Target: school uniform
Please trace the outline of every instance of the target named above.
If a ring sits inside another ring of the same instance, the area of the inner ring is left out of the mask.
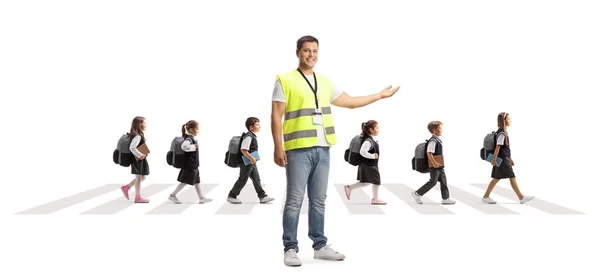
[[[237,199],[237,197],[246,184],[249,178],[251,179],[255,190],[259,199],[267,198],[267,195],[261,185],[261,181],[257,166],[256,164],[251,164],[246,165],[241,161],[239,176],[233,187],[230,191],[228,197],[233,199]],[[240,149],[244,149],[251,153],[258,151],[258,143],[256,134],[249,130],[243,137]]]
[[[358,169],[357,180],[363,183],[370,183],[374,185],[381,185],[379,169],[378,168],[378,159],[375,158],[375,154],[380,155],[379,145],[377,140],[373,137],[369,135],[363,140],[360,151],[361,157]]]
[[[131,173],[135,175],[149,175],[150,172],[147,157],[141,160],[137,160],[136,158],[140,157],[142,154],[137,148],[145,143],[145,139],[141,135],[137,134],[138,135],[134,136],[130,143],[129,149],[134,157],[131,166]]]
[[[444,166],[440,166],[439,168],[429,167],[430,176],[430,180],[415,192],[420,196],[423,196],[439,182],[442,196],[442,199],[447,200],[450,196],[445,173]],[[428,143],[427,148],[427,152],[431,153],[435,156],[439,155],[443,155],[443,146],[441,138],[433,134]]]
[[[499,150],[498,157],[502,159],[502,163],[498,166],[493,166],[491,176],[492,178],[497,179],[516,178],[513,170],[511,156],[510,143],[509,138],[505,131],[499,129],[495,136],[496,144],[501,146]]]
[[[199,149],[195,145],[198,141],[191,135],[186,133],[185,139],[180,148],[185,152],[187,162],[185,166],[181,168],[178,176],[177,181],[190,185],[195,185],[200,183],[199,166]]]

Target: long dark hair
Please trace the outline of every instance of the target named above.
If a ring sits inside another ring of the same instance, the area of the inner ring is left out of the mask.
[[[136,116],[132,121],[130,130],[129,134],[129,138],[131,139],[137,135],[139,134],[142,138],[143,139],[145,139],[144,133],[142,129],[141,128],[142,123],[146,120],[144,117],[140,116]]]
[[[190,120],[185,124],[182,125],[182,130],[181,128],[182,133],[182,137],[185,136],[186,132],[186,130],[192,129],[196,128],[199,124],[198,122],[194,120]]]
[[[361,125],[362,134],[361,132],[361,138],[363,138],[363,139],[370,135],[371,135],[370,129],[374,128],[378,123],[378,122],[374,120],[370,120],[366,122],[363,122]]]

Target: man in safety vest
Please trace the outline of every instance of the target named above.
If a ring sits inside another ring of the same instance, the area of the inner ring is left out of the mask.
[[[311,36],[303,36],[297,42],[296,54],[299,60],[298,69],[277,76],[273,93],[271,122],[274,145],[274,160],[277,165],[286,168],[287,189],[283,215],[283,229],[284,263],[289,266],[301,266],[301,261],[297,256],[298,249],[297,232],[300,211],[306,189],[308,191],[309,207],[309,236],[313,242],[314,259],[343,260],[345,256],[329,247],[324,232],[324,214],[330,164],[329,147],[336,144],[335,130],[332,115],[331,104],[339,107],[350,108],[363,107],[381,99],[391,97],[401,88],[389,86],[378,93],[366,96],[354,97],[350,96],[336,86],[324,76],[313,72],[313,68],[317,62],[319,45],[318,40]]]

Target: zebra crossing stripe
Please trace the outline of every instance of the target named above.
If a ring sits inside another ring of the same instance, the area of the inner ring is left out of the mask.
[[[107,184],[105,185],[88,190],[57,200],[41,205],[22,211],[15,214],[50,214],[60,210],[80,203],[96,197],[100,196],[118,189],[123,184]]]
[[[234,204],[227,201],[227,196],[229,192],[229,188],[227,191],[227,195],[225,195],[225,201],[219,210],[214,214],[219,215],[246,215],[251,213],[255,205],[260,204],[260,202],[256,192],[254,188],[251,184],[246,184],[240,193],[237,198],[243,202],[240,204]],[[263,184],[263,187],[267,186]],[[233,184],[230,185],[233,187]]]
[[[421,214],[433,214],[437,215],[454,214],[453,212],[438,203],[434,203],[431,199],[425,196],[420,197],[424,204],[417,204],[411,194],[416,190],[404,184],[399,183],[395,184],[391,184],[381,185],[392,193],[397,197],[403,201],[409,206],[416,211]]]
[[[584,213],[553,203],[540,199],[536,197],[532,200],[526,203],[528,205],[535,208],[550,214],[584,214]],[[492,192],[507,198],[516,198],[515,192],[511,190],[504,187],[499,187],[497,184]],[[483,190],[487,190],[488,184],[475,183],[477,184],[470,184],[473,186],[479,188]]]
[[[81,213],[82,214],[89,214],[100,215],[115,214],[125,209],[134,205],[133,203],[135,196],[131,190],[130,200],[125,199],[122,195],[112,200],[88,210]],[[142,187],[142,196],[150,197],[170,187],[173,187],[173,185],[165,184],[152,184],[146,187]]]
[[[450,194],[450,198],[453,198],[457,200],[456,204],[465,204],[481,212],[489,215],[506,214],[520,214],[512,210],[503,206],[496,204],[489,204],[481,202],[481,196],[477,196],[470,194],[470,193],[455,187],[451,185],[448,185],[449,192]],[[440,193],[439,183],[433,188]]]
[[[347,184],[335,184],[335,187],[340,197],[342,198],[349,213],[353,215],[374,214],[372,215],[382,214],[386,214],[379,205],[371,205],[371,199],[363,189],[365,188],[352,190],[350,201],[346,197],[344,187]]]
[[[155,208],[147,212],[146,214],[166,214],[170,215],[183,213],[186,209],[193,205],[197,205],[199,200],[195,187],[189,185],[176,196],[183,203],[179,204],[176,204],[165,198],[165,202],[164,202]],[[202,194],[205,196],[213,189],[219,184],[196,184],[200,185]]]

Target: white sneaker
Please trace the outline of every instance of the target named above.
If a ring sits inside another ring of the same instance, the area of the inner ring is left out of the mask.
[[[180,202],[179,200],[176,196],[170,195],[169,195],[168,199],[174,203],[177,204],[181,204],[181,200]]]
[[[295,249],[290,249],[286,251],[284,255],[284,264],[288,266],[301,266],[302,264],[301,260],[298,257]]]
[[[345,256],[342,254],[330,248],[330,245],[326,245],[320,249],[314,251],[314,258],[317,259],[332,260],[337,261],[344,260]]]
[[[207,203],[213,201],[211,200],[213,199],[204,197],[200,199],[199,200],[199,204]]]
[[[453,199],[449,198],[445,199],[443,199],[442,202],[443,205],[449,205],[454,204],[457,202]]]
[[[495,203],[497,202],[492,199],[488,197],[487,198],[483,197],[482,200],[482,202],[489,204],[497,204]]]
[[[227,200],[229,202],[233,204],[240,204],[243,202],[240,199],[228,197]]]
[[[414,199],[416,202],[417,203],[419,204],[423,204],[422,199],[421,201],[421,196],[415,192],[412,192],[411,194]]]
[[[274,198],[268,197],[270,196],[266,196],[260,199],[260,203],[268,203],[274,201]]]
[[[523,204],[535,198],[533,197],[535,196],[524,196],[521,200],[520,198],[520,203]]]

